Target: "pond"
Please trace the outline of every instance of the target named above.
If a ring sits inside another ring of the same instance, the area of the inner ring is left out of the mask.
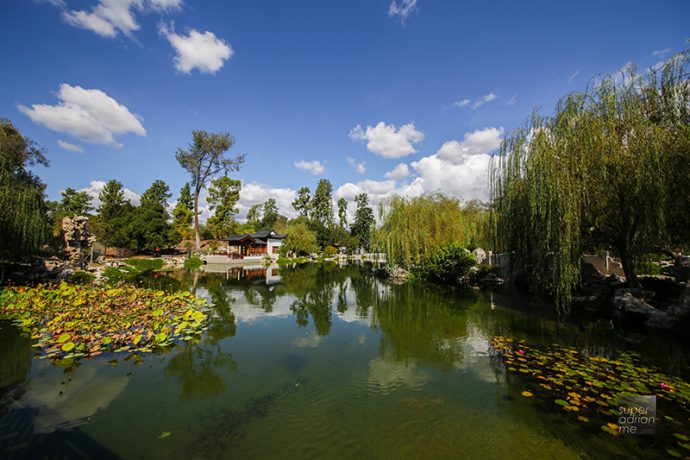
[[[105,354],[68,368],[32,356],[31,340],[6,321],[0,323],[0,458],[123,458],[127,459],[304,458],[662,458],[689,453],[680,446],[690,414],[679,401],[662,399],[657,406],[657,435],[614,436],[600,427],[607,421],[599,415],[586,422],[552,401],[552,395],[539,393],[530,373],[509,371],[503,354],[492,345],[509,337],[526,350],[559,348],[584,356],[614,360],[627,353],[637,353],[635,365],[654,369],[680,381],[688,379],[690,364],[685,345],[654,336],[624,334],[606,321],[559,321],[550,305],[512,295],[462,291],[447,287],[417,283],[396,285],[372,276],[365,265],[308,264],[291,268],[219,269],[215,272],[182,272],[148,278],[144,283],[167,291],[188,290],[208,300],[210,323],[200,340],[177,345],[168,352],[138,355],[123,353]]]

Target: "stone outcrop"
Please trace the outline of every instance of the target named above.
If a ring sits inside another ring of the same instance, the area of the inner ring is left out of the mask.
[[[84,216],[76,216],[72,218],[68,217],[63,218],[62,223],[63,251],[70,265],[74,267],[83,268],[87,267],[91,248],[96,239],[94,235],[88,231],[87,225],[88,221],[88,217]]]
[[[477,248],[472,251],[472,253],[475,258],[478,265],[482,264],[486,259],[487,261],[487,255],[486,251],[481,248]]]
[[[409,272],[400,266],[396,266],[389,270],[388,275],[391,280],[398,283],[403,283],[407,281],[409,277]]]

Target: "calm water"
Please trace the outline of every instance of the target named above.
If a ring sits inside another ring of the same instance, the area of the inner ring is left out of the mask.
[[[489,353],[489,342],[496,334],[520,338],[539,344],[561,343],[591,354],[613,357],[626,350],[640,351],[645,362],[669,373],[687,377],[688,359],[683,346],[657,338],[620,335],[606,322],[558,322],[549,306],[490,293],[466,294],[447,288],[419,284],[395,285],[376,279],[357,266],[307,265],[298,268],[192,274],[183,272],[150,281],[165,290],[187,289],[210,300],[211,326],[198,344],[187,343],[169,352],[140,357],[114,354],[83,362],[77,369],[66,370],[43,360],[32,360],[31,343],[6,321],[0,325],[0,458],[9,458],[223,458],[564,458],[665,457],[664,450],[654,436],[616,438],[556,410],[519,395],[523,388],[519,376],[507,375],[502,363]]]

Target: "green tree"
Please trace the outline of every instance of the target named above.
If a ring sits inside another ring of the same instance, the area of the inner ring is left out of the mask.
[[[230,158],[226,156],[226,152],[234,145],[235,139],[228,133],[208,133],[204,131],[193,131],[193,140],[187,150],[177,149],[176,158],[180,164],[191,175],[191,186],[193,190],[194,202],[194,224],[196,244],[196,250],[200,249],[201,244],[198,207],[200,194],[210,179],[221,173],[225,175],[232,171],[238,171],[245,159],[245,154],[237,154]]]
[[[208,203],[210,204],[210,208],[214,211],[214,215],[209,218],[206,224],[209,231],[215,239],[224,238],[231,234],[236,232],[238,225],[234,217],[239,210],[235,208],[240,197],[241,182],[238,180],[233,180],[226,176],[223,176],[212,181],[209,191]]]
[[[175,231],[179,236],[178,238],[188,239],[192,238],[193,234],[192,228],[194,203],[189,183],[185,183],[185,185],[181,188],[179,197],[176,205],[172,212],[173,220],[173,227]]]
[[[368,250],[371,248],[373,230],[375,223],[375,219],[373,211],[369,205],[368,196],[366,193],[361,193],[354,198],[357,206],[355,214],[355,220],[351,228],[352,235],[359,238],[360,246]]]
[[[263,204],[259,203],[254,205],[248,210],[246,218],[247,218],[247,223],[250,227],[255,229],[255,230],[260,228],[262,218],[261,213],[262,215]]]
[[[545,117],[534,114],[525,128],[516,131],[507,137],[492,165],[492,194],[495,212],[496,237],[499,248],[513,252],[512,262],[514,271],[528,279],[537,291],[552,293],[561,312],[569,311],[573,290],[579,281],[579,261],[584,249],[610,248],[620,257],[629,285],[639,287],[635,265],[645,253],[670,244],[685,245],[690,243],[690,232],[679,226],[679,219],[687,218],[690,203],[685,192],[690,171],[690,87],[688,83],[687,52],[668,60],[660,72],[651,69],[646,75],[638,75],[634,69],[624,74],[607,76],[595,80],[584,93],[572,93],[560,101],[553,116]]]
[[[339,224],[341,228],[345,228],[347,225],[347,210],[348,204],[345,198],[341,198],[337,201],[338,208]]]
[[[329,228],[333,223],[332,189],[333,189],[331,182],[326,179],[321,179],[318,183],[314,196],[311,202],[311,219]]]
[[[101,204],[98,210],[98,231],[97,235],[102,244],[107,247],[119,247],[124,248],[130,246],[130,242],[128,232],[135,208],[131,204],[124,196],[124,189],[122,183],[116,180],[110,180],[104,186],[99,195],[99,199]]]
[[[300,216],[304,217],[308,217],[310,212],[311,206],[311,202],[310,191],[309,187],[303,187],[299,189],[297,198],[293,201],[292,205],[294,209],[298,212]]]
[[[270,198],[262,205],[262,216],[261,221],[259,227],[262,229],[271,229],[274,227],[280,216],[275,199]]]
[[[167,201],[171,196],[169,188],[165,182],[161,180],[157,180],[142,194],[140,207],[136,209],[135,217],[130,226],[130,233],[133,240],[136,241],[136,248],[142,250],[151,250],[168,247],[171,243],[171,227],[167,210]]]
[[[67,188],[60,193],[62,198],[59,206],[60,212],[63,216],[67,216],[71,217],[76,216],[86,216],[93,209],[92,204],[92,198],[84,191],[77,191],[72,188]]]
[[[300,221],[290,224],[287,231],[288,235],[283,241],[281,250],[284,255],[293,254],[299,256],[305,256],[317,252],[318,248],[316,242],[316,235],[304,222]]]
[[[45,185],[27,168],[40,165],[47,166],[48,162],[40,148],[32,141],[24,137],[9,120],[0,119],[0,259],[17,259],[23,255],[35,253],[47,238],[49,225],[44,192]]]

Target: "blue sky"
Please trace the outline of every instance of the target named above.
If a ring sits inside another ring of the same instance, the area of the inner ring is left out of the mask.
[[[5,64],[0,74],[0,116],[10,118],[20,130],[46,149],[51,167],[37,170],[54,200],[66,186],[96,192],[103,181],[116,177],[135,195],[144,191],[156,178],[165,180],[176,195],[187,177],[174,158],[175,149],[188,145],[193,129],[231,132],[238,140],[232,151],[247,153],[247,162],[236,176],[244,181],[241,210],[273,196],[287,215],[296,189],[306,184],[313,188],[321,176],[332,180],[338,198],[367,190],[375,203],[394,193],[409,195],[438,190],[466,199],[486,197],[486,162],[506,132],[522,124],[536,105],[549,112],[558,98],[582,87],[597,73],[616,71],[631,61],[644,69],[685,48],[689,35],[690,1],[654,2],[617,1],[595,2],[458,2],[431,0],[293,1],[94,0],[10,0],[3,3],[0,28]]]

